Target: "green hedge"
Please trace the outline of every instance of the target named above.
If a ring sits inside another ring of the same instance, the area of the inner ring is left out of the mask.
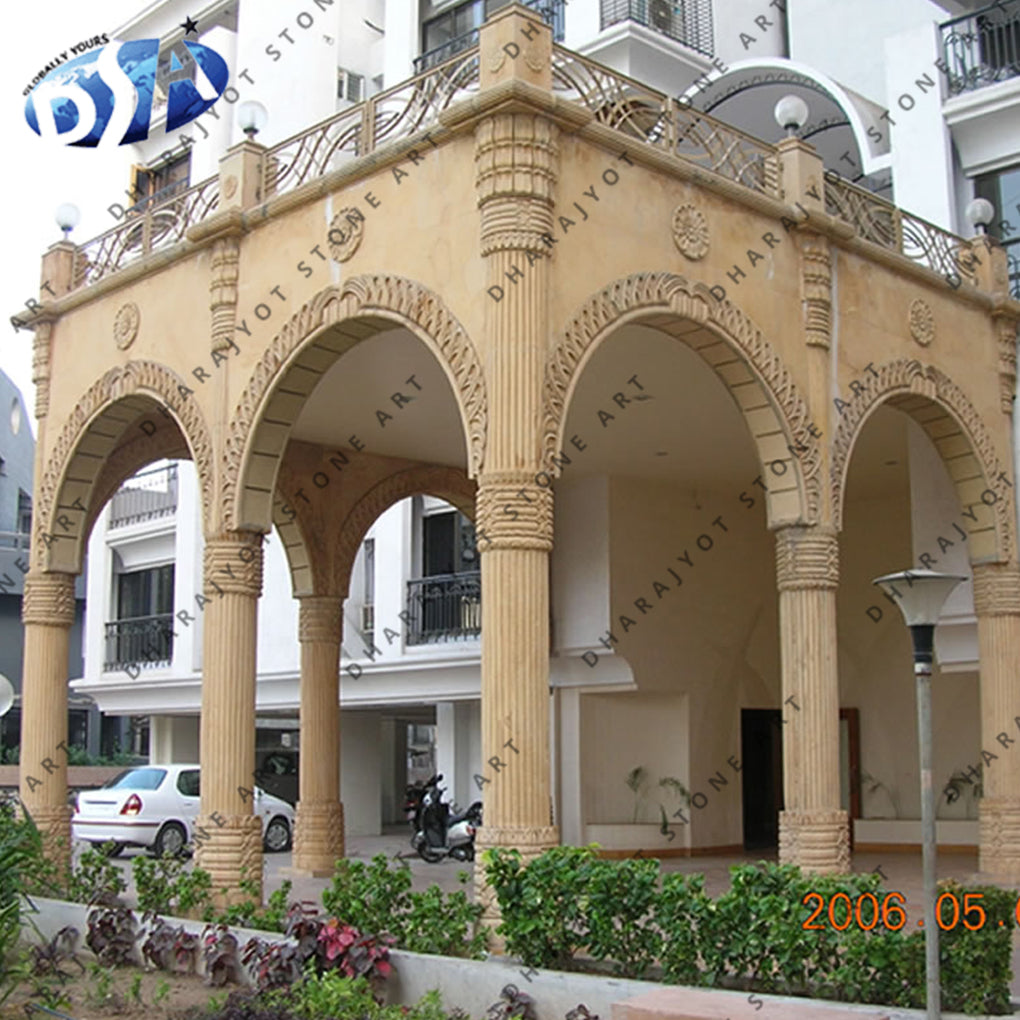
[[[873,893],[881,905],[887,893],[876,874],[805,875],[795,866],[764,863],[732,867],[732,888],[714,901],[705,892],[703,875],[661,874],[655,859],[600,860],[594,848],[555,847],[525,866],[516,851],[493,850],[484,855],[488,878],[499,900],[506,948],[528,966],[577,970],[579,955],[611,964],[619,975],[640,978],[654,971],[668,982],[916,1008],[925,1006],[924,935],[916,928],[895,930],[900,918],[890,909],[887,928],[881,915],[871,931],[853,922],[841,932],[830,925],[827,908],[835,894],[844,893],[856,905],[860,896]],[[981,1014],[1009,1014],[1011,939],[1017,895],[1008,890],[940,883],[940,892],[955,893],[962,910],[964,892],[978,893],[987,918],[980,930],[970,931],[961,922],[940,934],[943,1010]],[[810,892],[821,895],[826,908],[815,920],[822,930],[803,928],[818,901],[803,902]],[[862,900],[862,922],[871,924],[871,900]],[[836,923],[844,923],[843,901],[837,901]],[[944,904],[944,923],[952,922],[951,903]]]

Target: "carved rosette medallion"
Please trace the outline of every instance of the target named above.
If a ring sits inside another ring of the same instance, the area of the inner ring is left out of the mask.
[[[117,348],[123,350],[128,349],[137,337],[140,321],[140,311],[136,303],[128,302],[122,306],[117,313],[114,322],[113,333]]]
[[[364,234],[364,218],[358,210],[350,207],[343,207],[332,219],[327,237],[329,250],[333,259],[341,263],[350,260],[360,247]]]
[[[700,260],[708,253],[710,245],[708,223],[702,212],[692,204],[681,204],[674,212],[672,222],[672,235],[677,248],[685,257],[693,261]]]
[[[920,298],[915,298],[910,305],[908,318],[911,337],[920,345],[926,347],[932,342],[935,336],[935,324],[933,311],[926,301]]]
[[[238,182],[237,177],[233,175],[228,175],[223,182],[223,198],[227,200],[231,199],[237,191]]]

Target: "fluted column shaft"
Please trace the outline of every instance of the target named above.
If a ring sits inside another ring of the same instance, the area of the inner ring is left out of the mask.
[[[295,871],[315,876],[333,875],[336,860],[344,855],[344,832],[343,809],[340,799],[340,735],[339,672],[343,599],[332,596],[307,596],[300,598],[299,637],[301,644],[300,770],[299,802],[297,808],[293,861]]]
[[[253,812],[254,792],[257,605],[262,586],[262,535],[254,532],[229,532],[207,539],[204,557],[204,595],[210,601],[205,611],[203,646],[203,673],[200,745],[202,773],[201,806],[196,843],[196,863],[213,875],[213,888],[218,901],[233,902],[244,897],[239,886],[242,877],[261,885],[262,873],[261,821]]]
[[[1020,877],[1020,769],[1011,756],[1012,748],[999,739],[1018,740],[1012,723],[1018,712],[1020,689],[1020,569],[1016,563],[987,563],[973,565],[975,611],[977,616],[980,669],[981,748],[1000,756],[1001,762],[989,760],[982,771],[983,793],[980,803],[979,869],[983,872],[1015,880]]]
[[[46,857],[60,865],[70,862],[71,833],[70,822],[72,812],[67,799],[67,741],[69,636],[75,613],[74,575],[63,573],[41,573],[33,569],[26,575],[22,608],[24,631],[24,659],[22,677],[22,714],[20,768],[20,799],[42,832]]]
[[[835,534],[816,528],[789,527],[777,531],[777,559],[782,687],[784,811],[780,812],[780,862],[797,864],[808,872],[844,872],[850,870],[848,813],[840,808],[839,758],[839,704],[837,654],[836,597],[838,582],[838,544]]]

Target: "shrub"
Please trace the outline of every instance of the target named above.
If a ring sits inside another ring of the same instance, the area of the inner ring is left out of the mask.
[[[138,855],[131,860],[139,909],[144,912],[177,916],[187,916],[208,906],[212,887],[211,875],[199,867],[186,870],[186,862],[182,858],[165,856],[157,858],[151,858],[145,855]]]
[[[658,896],[659,862],[651,859],[631,859],[619,862],[594,858],[587,865],[587,879],[584,895],[586,906],[583,924],[587,934],[586,951],[596,959],[613,961],[616,974],[632,978],[641,978],[663,950],[660,930],[651,923]]]
[[[71,901],[90,905],[113,902],[126,888],[121,872],[102,850],[90,849],[84,851],[70,874],[67,886],[67,898]]]
[[[411,892],[411,873],[405,861],[395,864],[380,853],[369,863],[347,859],[338,860],[331,885],[323,892],[322,903],[328,914],[358,929],[393,935],[397,946],[411,951],[478,958],[484,951],[487,933],[476,930],[483,909],[480,904],[471,903],[462,891],[446,894],[435,885],[422,892]],[[459,880],[466,881],[467,875],[461,871]]]
[[[8,997],[21,975],[21,969],[15,964],[15,951],[20,935],[24,888],[23,875],[34,855],[41,855],[41,839],[37,829],[29,820],[18,821],[11,806],[4,804],[0,806],[0,1003]]]
[[[496,931],[505,937],[507,949],[528,966],[569,970],[575,953],[587,943],[584,925],[584,895],[591,863],[595,858],[595,848],[558,846],[549,849],[525,866],[518,851],[495,848],[482,855],[488,879],[498,898],[502,914],[502,922]]]

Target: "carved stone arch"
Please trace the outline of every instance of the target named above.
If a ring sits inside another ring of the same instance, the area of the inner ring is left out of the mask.
[[[84,538],[102,503],[95,507],[98,497],[111,494],[122,481],[146,462],[138,458],[147,454],[150,459],[181,454],[183,440],[198,475],[204,522],[208,528],[215,484],[211,438],[203,414],[183,378],[164,366],[150,361],[132,361],[109,370],[84,393],[63,426],[36,487],[32,563],[36,569],[80,573]],[[130,433],[148,418],[155,429],[153,444],[133,445],[138,437]],[[167,428],[168,419],[175,427]]]
[[[461,469],[439,466],[423,466],[400,471],[389,476],[368,490],[354,505],[343,520],[334,550],[332,593],[347,596],[351,570],[362,541],[371,526],[385,510],[401,500],[416,495],[431,495],[445,500],[473,520],[475,516],[476,485]]]
[[[548,472],[559,472],[554,459],[562,447],[567,408],[587,361],[610,334],[623,325],[643,323],[679,339],[702,357],[722,380],[746,420],[764,469],[783,460],[785,469],[766,472],[769,525],[819,522],[822,506],[821,454],[807,407],[783,361],[753,321],[729,301],[718,301],[705,284],[693,283],[671,272],[635,274],[613,282],[589,299],[572,318],[548,358],[543,387],[542,458]]]
[[[273,502],[273,522],[280,536],[292,581],[292,595],[296,598],[306,595],[331,594],[329,586],[332,579],[329,566],[311,554],[311,533],[315,523],[308,519],[304,504],[298,500],[286,500],[278,497]],[[299,486],[295,470],[284,460],[278,474],[277,493],[292,491]]]
[[[309,393],[308,373],[323,374],[337,358],[368,336],[396,325],[407,328],[427,345],[445,370],[460,411],[467,445],[469,475],[477,475],[484,456],[487,421],[487,399],[482,362],[466,331],[436,293],[415,281],[392,275],[357,275],[339,286],[330,286],[313,297],[286,323],[257,364],[233,414],[224,453],[223,510],[226,528],[264,528],[270,519],[272,484],[253,485],[246,477],[253,459],[258,459],[260,479],[274,479],[299,408],[291,404],[273,408],[275,424],[267,425],[261,420],[279,388],[289,379],[303,376],[297,392]]]
[[[971,562],[997,561],[1010,562],[1015,555],[1013,494],[989,431],[963,390],[942,371],[914,360],[902,359],[883,365],[865,379],[844,408],[833,441],[830,484],[835,525],[841,531],[847,474],[852,451],[865,423],[879,406],[888,405],[909,414],[925,431],[937,449],[956,488],[960,504],[977,518],[968,528]],[[996,496],[990,503],[986,494],[990,492]]]

